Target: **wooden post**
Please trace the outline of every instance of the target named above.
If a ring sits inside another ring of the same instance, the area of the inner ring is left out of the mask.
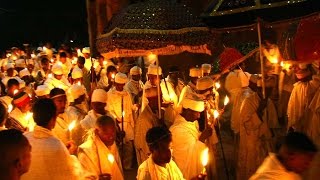
[[[261,35],[260,22],[260,18],[258,18],[257,23],[258,38],[259,42],[259,51],[260,63],[261,67],[262,83],[262,94],[264,99],[266,98],[265,89],[265,77],[264,68],[263,53],[262,44]]]

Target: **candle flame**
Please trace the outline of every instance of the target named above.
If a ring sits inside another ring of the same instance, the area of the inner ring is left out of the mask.
[[[49,60],[51,61],[52,64],[54,61],[54,59]]]
[[[77,85],[81,86],[81,82],[79,81],[78,80]]]
[[[103,61],[103,65],[106,66],[107,65],[107,61]]]
[[[31,54],[31,58],[35,58],[37,56],[35,54]]]
[[[123,118],[125,116],[125,112],[123,110],[122,115]]]
[[[8,58],[13,54],[9,53],[5,56]]]
[[[115,160],[114,156],[110,153],[107,155],[108,160],[112,165]]]
[[[8,107],[8,113],[10,113],[13,109],[13,108],[12,104],[9,104]]]
[[[218,110],[214,110],[213,114],[215,119],[217,119],[218,118],[220,114],[219,114]]]
[[[113,74],[111,76],[113,80],[115,78],[115,74]]]
[[[43,47],[43,51],[46,51],[47,49],[44,45]]]
[[[63,62],[59,61],[56,63],[61,66],[63,64],[61,63]]]
[[[51,74],[52,73],[48,74],[48,78],[52,78],[54,76]]]
[[[72,131],[72,128],[73,130],[76,125],[76,120],[74,120],[69,124],[68,129],[70,131]]]
[[[201,162],[204,167],[208,164],[209,158],[209,149],[207,148],[203,150],[201,154]]]
[[[34,113],[28,112],[25,117],[26,120],[30,120],[32,118],[33,114]]]
[[[229,103],[229,99],[227,95],[224,100],[224,106],[225,106]]]
[[[218,82],[215,83],[215,88],[218,89],[221,87],[220,83]]]
[[[18,93],[20,91],[16,89],[16,90],[13,91],[13,93],[14,95]]]

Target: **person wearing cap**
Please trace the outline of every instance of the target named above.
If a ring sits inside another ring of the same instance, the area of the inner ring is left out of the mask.
[[[101,76],[101,77],[97,84],[97,88],[102,89],[103,89],[107,92],[113,87],[115,75],[117,74],[117,68],[115,66],[111,66],[110,64],[106,70],[106,74],[105,76]]]
[[[103,115],[106,115],[107,113],[105,109],[107,102],[108,96],[106,91],[102,89],[95,89],[92,94],[91,101],[91,109],[84,118],[84,119],[80,121],[81,126],[84,130],[88,131],[90,129],[95,127],[96,120]]]
[[[158,179],[175,179],[184,180],[183,176],[180,170],[172,159],[171,156],[171,149],[170,144],[172,140],[172,136],[170,132],[167,128],[163,127],[156,127],[149,129],[146,136],[146,140],[151,153],[148,159],[141,164],[138,169],[137,176],[137,180]]]
[[[69,142],[68,133],[68,127],[72,120],[66,112],[67,100],[66,92],[62,89],[58,88],[55,88],[50,91],[50,99],[52,99],[56,107],[57,118],[56,119],[56,124],[55,126],[52,130],[53,132],[57,137],[59,139],[65,144],[67,144]]]
[[[174,123],[170,128],[172,135],[172,149],[173,151],[172,156],[182,173],[184,178],[189,179],[196,177],[201,171],[203,167],[201,163],[201,154],[207,147],[204,141],[212,135],[212,128],[208,127],[201,133],[198,128],[198,124],[197,121],[200,117],[200,112],[204,111],[204,104],[203,100],[195,98],[193,99],[185,98],[182,104],[182,112],[176,116]]]
[[[91,92],[91,81],[90,83],[91,78],[91,74],[85,67],[85,61],[84,57],[78,57],[77,64],[77,65],[74,69],[80,69],[82,72],[82,80],[81,84],[82,82],[85,88],[86,88],[86,92],[89,93]],[[80,76],[79,72],[78,74],[78,78]],[[78,71],[80,70],[76,70]]]
[[[279,126],[278,121],[277,113],[275,107],[270,98],[269,98],[275,85],[275,79],[265,79],[265,99],[263,98],[262,91],[262,79],[258,77],[257,80],[252,74],[250,81],[254,83],[255,87],[250,85],[251,89],[255,92],[246,95],[242,103],[240,110],[240,115],[241,119],[240,124],[240,141],[237,168],[237,179],[248,179],[257,169],[267,155],[274,150],[274,144],[271,129]]]
[[[15,61],[15,69],[18,73],[19,72],[25,68],[27,67],[26,64],[26,60],[24,59],[19,59]]]
[[[6,87],[7,85],[8,80],[15,76],[14,64],[10,63],[9,62],[6,66],[6,74],[4,78],[2,78],[2,82]]]
[[[126,75],[122,73],[117,73],[115,77],[114,88],[110,89],[107,94],[108,94],[108,101],[106,109],[112,116],[116,121],[120,129],[118,130],[125,134],[124,139],[124,153],[122,156],[124,164],[123,163],[124,169],[132,169],[133,154],[133,150],[134,128],[134,124],[133,113],[134,107],[132,103],[131,96],[124,88],[124,87],[128,80]],[[123,126],[124,129],[122,129],[122,124]]]
[[[32,147],[31,156],[31,163],[30,168],[28,172],[22,176],[21,180],[40,179],[51,179],[55,180],[66,179],[72,180],[73,179],[77,179],[80,175],[79,173],[83,172],[80,164],[76,157],[69,155],[75,153],[76,147],[70,143],[68,146],[64,145],[56,136],[52,130],[60,122],[56,121],[57,116],[55,104],[52,99],[38,99],[33,106],[33,115],[36,125],[33,132],[29,132],[25,134],[30,143]]]
[[[50,98],[50,91],[49,87],[48,87],[45,85],[39,85],[35,91],[36,98],[39,99]]]
[[[60,52],[59,55],[59,63],[60,61],[63,68],[63,73],[65,77],[68,77],[68,75],[70,72],[72,68],[72,64],[68,58],[67,57],[67,53],[65,52]]]
[[[97,79],[98,82],[102,77],[106,76],[106,69],[110,66],[115,66],[113,62],[109,59],[103,59],[105,58],[101,55],[98,56],[98,61],[96,61],[94,67]]]
[[[35,124],[34,125],[33,117],[32,117],[30,112],[31,110],[30,98],[28,94],[22,91],[14,95],[13,100],[14,109],[9,113],[9,118],[6,125],[7,128],[12,128],[23,131],[32,131]]]
[[[71,85],[67,79],[63,74],[63,67],[59,64],[57,63],[53,65],[51,70],[53,74],[53,76],[52,77],[48,77],[44,83],[46,85],[51,89],[55,88],[59,88],[65,90],[67,90]]]
[[[142,72],[141,68],[137,66],[135,66],[130,69],[130,79],[126,84],[124,88],[131,94],[133,104],[138,104],[140,101],[142,95],[143,89],[144,84],[143,83],[141,80],[141,76]]]
[[[212,68],[211,64],[202,64],[201,67],[202,72],[202,76],[209,76],[211,72],[211,68]]]
[[[201,69],[196,67],[197,68],[190,68],[189,73],[190,81],[182,90],[180,95],[178,105],[180,109],[181,107],[181,103],[185,97],[195,96],[197,94],[196,89],[196,85],[197,81],[202,75]]]
[[[35,78],[37,73],[35,70],[35,61],[33,59],[29,59],[28,61],[27,59],[27,64],[26,68],[27,68],[30,74],[33,78]]]
[[[79,146],[79,151],[78,156],[79,160],[84,168],[89,172],[85,174],[85,179],[106,179],[107,176],[110,179],[119,180],[123,180],[124,178],[120,157],[117,146],[115,142],[116,138],[116,125],[114,121],[111,117],[103,115],[97,119],[94,128],[88,131],[86,141]]]
[[[90,53],[90,48],[88,47],[86,47],[82,49],[82,53],[84,58],[85,58],[85,62],[84,67],[89,71],[90,71],[92,66],[92,62],[94,62],[94,59],[89,57],[91,56]]]
[[[47,57],[42,57],[40,61],[41,61],[41,66],[39,71],[38,69],[37,76],[36,74],[35,80],[37,83],[38,84],[43,84],[44,82],[48,77],[51,72],[49,59],[45,58]]]
[[[294,71],[297,81],[294,86],[289,99],[287,114],[288,116],[288,123],[287,128],[298,132],[302,132],[306,134],[311,137],[314,137],[314,132],[319,132],[318,127],[314,126],[319,120],[314,121],[312,117],[318,105],[317,101],[312,101],[314,97],[317,100],[319,98],[315,96],[320,86],[320,78],[319,74],[316,74],[313,69],[312,64],[299,64],[294,67]]]

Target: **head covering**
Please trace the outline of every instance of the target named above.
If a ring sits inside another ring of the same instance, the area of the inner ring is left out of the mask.
[[[211,64],[202,64],[201,67],[203,73],[210,73],[211,71]]]
[[[184,98],[182,102],[182,107],[185,109],[190,109],[194,111],[200,112],[204,111],[204,101],[196,98],[193,99],[189,98]]]
[[[202,75],[201,69],[199,68],[191,68],[189,71],[189,76],[192,77],[201,77]]]
[[[207,77],[203,77],[197,80],[196,89],[199,90],[205,90],[213,87],[214,83],[212,79],[210,77],[206,76]]]
[[[19,83],[19,89],[21,89],[25,87],[25,80],[24,82],[21,78],[17,77],[13,77],[9,79],[16,79]]]
[[[93,92],[91,99],[91,102],[99,102],[106,103],[107,101],[107,92],[105,90],[101,89],[95,89]]]
[[[136,66],[135,66],[131,68],[130,71],[130,75],[138,75],[142,74],[142,69],[140,67]]]
[[[115,82],[119,84],[125,84],[127,81],[128,80],[126,75],[122,73],[120,73],[120,72],[116,74],[115,78]]]
[[[27,62],[28,64],[35,65],[35,63],[33,59],[29,59]]]
[[[85,90],[84,89],[81,85],[75,84],[73,84],[70,88],[70,92],[73,99],[73,100],[77,99],[81,96],[85,94]]]
[[[51,70],[54,74],[58,75],[62,75],[63,73],[63,69],[62,65],[61,65],[57,63],[53,65]]]
[[[147,74],[153,75],[157,75],[159,73],[159,75],[162,75],[162,70],[160,66],[159,65],[159,70],[156,65],[152,64],[150,64],[148,68],[148,70]],[[158,70],[159,72],[157,72]]]
[[[299,63],[298,66],[299,68],[303,70],[303,69],[307,69],[308,65],[307,63]]]
[[[36,96],[39,96],[37,97],[42,96],[49,95],[50,93],[50,88],[46,85],[39,85],[35,91]]]
[[[17,93],[13,98],[13,104],[19,108],[25,106],[25,105],[30,103],[30,98],[28,94],[22,91],[22,92]]]
[[[72,71],[71,76],[72,74],[72,79],[76,79],[81,78],[83,77],[83,73],[81,69],[77,67],[75,67]]]
[[[24,69],[19,72],[19,77],[21,78],[25,76],[30,76],[30,74],[27,68]]]
[[[15,66],[21,68],[25,68],[26,67],[25,60],[23,59],[19,59],[15,61]]]
[[[12,63],[7,63],[6,66],[7,71],[9,69],[14,68],[14,64]]]
[[[90,54],[90,48],[88,47],[86,47],[82,49],[82,53],[85,54],[86,53]]]

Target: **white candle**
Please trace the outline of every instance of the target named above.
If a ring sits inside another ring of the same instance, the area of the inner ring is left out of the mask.
[[[76,125],[76,120],[74,120],[69,124],[68,128],[69,136],[69,140],[72,140],[72,128],[73,130]]]
[[[201,162],[203,166],[203,170],[202,170],[201,174],[206,174],[206,166],[209,160],[209,149],[207,148],[203,150],[201,154]]]

